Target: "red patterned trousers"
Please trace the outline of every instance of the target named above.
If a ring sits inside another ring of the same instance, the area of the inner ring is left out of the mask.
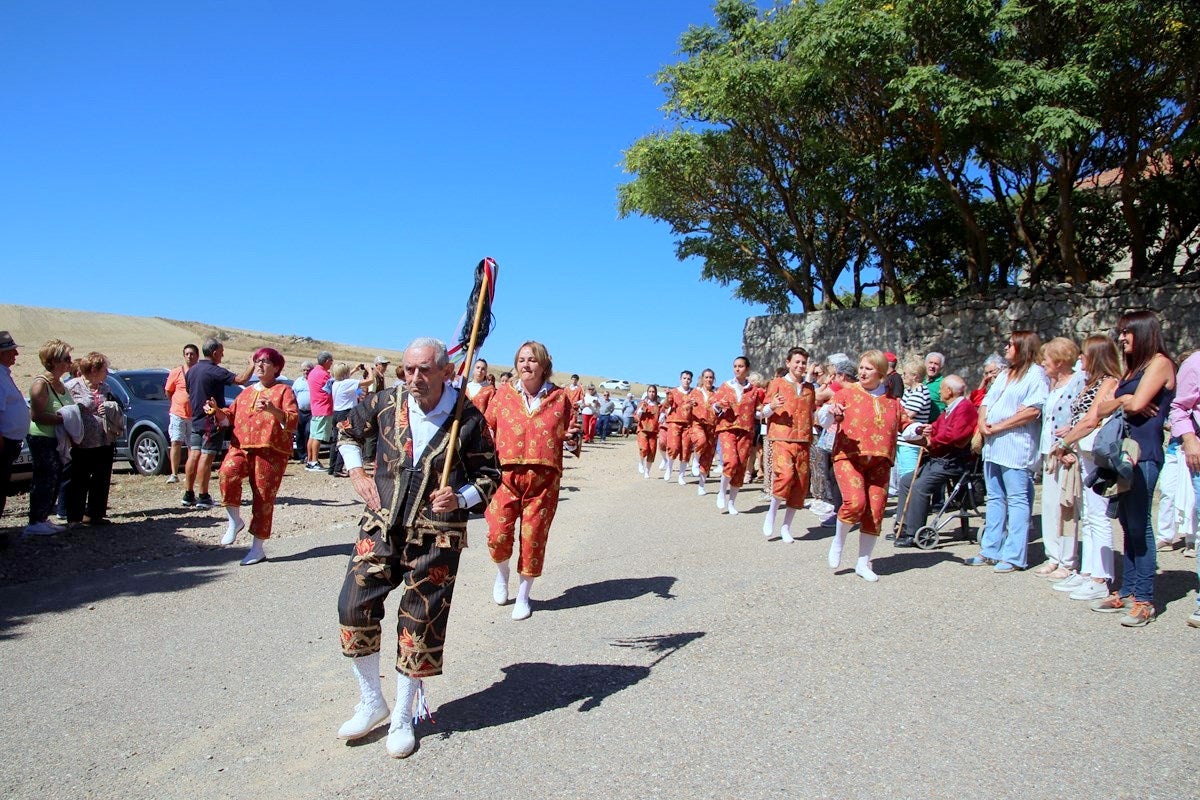
[[[520,543],[517,566],[518,574],[527,577],[539,577],[542,572],[546,544],[559,499],[560,472],[553,467],[538,465],[502,465],[502,481],[485,512],[489,529],[488,544],[492,560],[496,563],[506,562],[512,557],[517,521],[520,518]]]
[[[891,466],[891,462],[885,457],[853,456],[833,461],[833,471],[843,499],[837,514],[837,519],[850,523],[859,523],[862,533],[879,535],[886,505]]]
[[[753,438],[750,432],[735,430],[728,430],[717,433],[722,454],[722,461],[723,477],[728,477],[730,486],[738,489],[743,485],[749,461]]]
[[[275,499],[287,466],[289,454],[263,448],[244,450],[237,447],[230,447],[219,469],[219,482],[223,505],[236,507],[240,506],[242,499],[243,482],[249,478],[252,496],[252,516],[248,528],[256,538],[269,539],[271,532]]]
[[[699,424],[693,423],[688,431],[692,442],[692,452],[697,454],[701,473],[707,477],[710,473],[716,450],[716,435],[713,428]]]
[[[638,446],[641,457],[652,460],[656,454],[657,444],[658,432],[647,432],[639,430],[637,434],[638,440]]]
[[[667,433],[666,453],[671,460],[686,460],[690,455],[690,446],[685,435],[688,426],[681,423],[667,422],[665,425]]]
[[[810,483],[809,444],[805,443],[774,440],[770,442],[772,477],[772,495],[785,502],[789,508],[800,509],[808,495]]]

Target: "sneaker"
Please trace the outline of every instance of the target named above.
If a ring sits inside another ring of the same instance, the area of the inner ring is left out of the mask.
[[[197,496],[195,507],[198,509],[209,509],[214,506],[213,499],[210,494],[202,493]]]
[[[65,529],[48,521],[44,521],[28,525],[23,530],[23,534],[27,536],[50,536],[61,532]]]
[[[304,468],[306,471],[315,472],[321,472],[326,470],[319,462],[315,461],[313,462],[307,462]]]
[[[1082,586],[1084,582],[1090,582],[1090,579],[1077,572],[1068,577],[1051,584],[1051,588],[1056,591],[1071,593]]]
[[[1121,625],[1127,627],[1142,627],[1154,620],[1156,613],[1153,603],[1142,601],[1135,601],[1129,611],[1120,620]]]
[[[178,483],[178,477],[176,474],[169,475],[166,480],[166,483],[171,484]]]
[[[1200,628],[1200,606],[1187,618],[1187,624],[1191,627],[1196,628]]]
[[[1069,599],[1075,600],[1090,601],[1101,600],[1107,597],[1109,593],[1108,587],[1105,582],[1099,582],[1088,579],[1084,581],[1083,585],[1079,586],[1068,595]]]
[[[196,496],[194,490],[186,490],[183,494],[181,502],[182,505],[188,507],[192,507],[196,505]]]
[[[1103,613],[1114,613],[1120,611],[1125,610],[1129,604],[1127,598],[1120,596],[1118,592],[1113,592],[1104,599],[1095,601],[1090,604],[1091,610]]]
[[[386,741],[386,749],[390,757],[401,759],[406,758],[414,752],[416,745],[415,735],[411,719],[399,723],[393,720]]]
[[[380,697],[372,702],[361,702],[355,707],[353,716],[338,729],[337,738],[345,740],[353,740],[364,736],[381,723],[390,718],[391,713],[384,699]]]

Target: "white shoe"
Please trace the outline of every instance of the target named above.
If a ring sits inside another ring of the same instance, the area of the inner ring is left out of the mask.
[[[386,748],[389,755],[394,758],[405,758],[412,754],[416,747],[416,739],[411,718],[399,723],[393,721],[386,740]]]
[[[1093,600],[1100,600],[1106,598],[1109,594],[1106,582],[1098,582],[1088,579],[1084,583],[1073,591],[1068,595],[1069,599],[1090,601]]]
[[[63,532],[64,528],[48,521],[44,521],[25,526],[23,530],[23,534],[29,536],[48,536]]]
[[[669,466],[664,474],[663,481],[669,482],[672,476],[672,472]]]
[[[690,466],[692,475],[695,477],[699,477],[700,473],[699,465],[697,460],[693,459]]]
[[[508,600],[508,582],[501,574],[497,573],[493,589],[493,599],[496,604],[502,606],[507,604]]]
[[[718,510],[724,510],[726,506],[726,499],[724,491],[718,491],[716,501],[716,506]]]
[[[678,475],[677,482],[680,486],[685,485],[685,479],[683,471],[681,470]]]
[[[1056,591],[1072,593],[1075,589],[1080,588],[1085,581],[1091,580],[1077,572],[1070,576],[1061,580],[1051,584],[1051,588]]]
[[[877,582],[879,579],[877,575],[872,570],[869,563],[856,565],[854,572],[868,582]]]
[[[699,485],[697,491],[698,496],[706,496],[707,492],[706,488],[702,485]]]
[[[178,483],[178,477],[176,474],[172,474],[166,479],[165,483],[171,484]]]
[[[739,513],[731,501],[726,504],[726,510],[729,515],[738,515]]]
[[[784,543],[793,543],[795,540],[790,533],[789,526],[785,525],[781,529],[781,538]]]
[[[518,597],[514,604],[514,608],[512,614],[512,619],[517,620],[523,620],[531,617],[531,607],[528,600],[522,600]]]
[[[649,479],[651,478],[651,474],[649,470],[648,470],[643,473],[644,480],[645,479]]]
[[[353,740],[366,735],[378,725],[388,719],[391,713],[385,701],[380,696],[375,702],[362,701],[355,707],[353,716],[344,723],[338,730],[337,737],[344,740]]]
[[[264,562],[268,559],[267,558],[262,550],[256,550],[252,548],[240,562],[240,566],[249,566]]]
[[[639,475],[644,475],[645,471],[643,465],[639,462],[637,466],[637,470]]]
[[[227,530],[220,541],[220,545],[228,546],[233,544],[237,536],[245,527],[244,522],[240,524],[236,524],[231,521],[227,526]]]

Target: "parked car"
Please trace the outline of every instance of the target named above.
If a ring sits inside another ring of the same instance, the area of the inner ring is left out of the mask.
[[[115,458],[128,460],[134,470],[143,475],[166,474],[169,470],[169,440],[168,435],[170,402],[165,392],[165,383],[169,371],[165,369],[113,370],[107,378],[108,387],[125,409],[126,421],[126,433],[116,442]],[[242,392],[241,385],[226,386],[225,399],[227,407]]]
[[[631,387],[630,382],[625,380],[610,379],[599,384],[599,388],[604,389],[620,391],[629,391]]]

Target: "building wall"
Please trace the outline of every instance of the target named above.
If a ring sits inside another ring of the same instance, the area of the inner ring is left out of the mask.
[[[791,346],[803,346],[818,358],[840,351],[853,356],[867,349],[891,350],[899,355],[940,351],[946,356],[946,371],[960,374],[971,384],[979,379],[983,359],[992,352],[1000,352],[1011,330],[1032,329],[1045,341],[1061,334],[1078,342],[1095,333],[1112,333],[1117,319],[1124,311],[1147,308],[1158,313],[1173,358],[1200,347],[1200,274],[1135,284],[1125,281],[1076,287],[1066,284],[1010,289],[985,297],[966,297],[929,304],[862,309],[849,309],[747,318],[742,345],[755,370],[769,377]]]

